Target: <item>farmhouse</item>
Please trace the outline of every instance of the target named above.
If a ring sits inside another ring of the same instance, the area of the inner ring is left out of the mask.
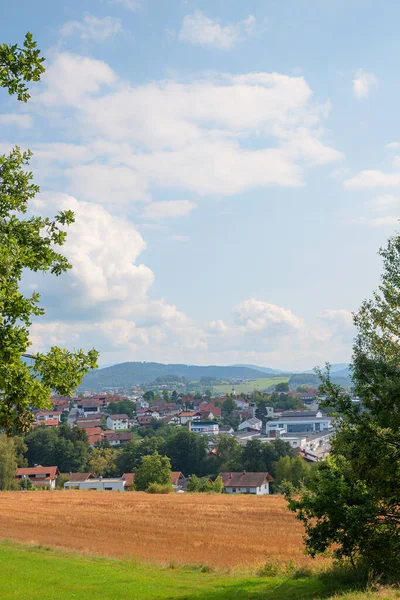
[[[40,487],[47,486],[51,489],[55,489],[56,485],[56,480],[60,473],[57,466],[44,467],[39,465],[32,468],[19,468],[16,470],[15,479],[20,482],[23,479],[29,479],[35,487]]]
[[[92,398],[86,398],[77,400],[77,407],[81,414],[82,414],[86,417],[89,415],[100,414],[102,406],[102,401],[98,399]]]
[[[129,441],[133,439],[133,433],[128,431],[127,432],[105,431],[103,433],[103,439],[109,442],[111,446],[118,446],[126,444]]]
[[[270,494],[269,483],[273,481],[273,478],[266,472],[248,472],[244,471],[242,472],[234,472],[220,473],[226,493],[232,494],[239,493],[245,493],[259,495]]]
[[[201,413],[198,411],[182,411],[178,416],[178,418],[180,425],[185,425],[190,422],[196,420],[200,420],[201,418]]]
[[[47,420],[55,420],[60,421],[62,412],[60,411],[43,410],[38,412],[37,412],[35,416],[37,421],[39,422]]]

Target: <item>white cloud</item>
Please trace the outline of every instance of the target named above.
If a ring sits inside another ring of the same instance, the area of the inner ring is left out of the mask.
[[[391,142],[393,143],[388,143],[386,146],[386,148],[391,149],[396,149],[400,148],[400,142]]]
[[[70,21],[65,23],[60,29],[60,35],[64,37],[78,36],[84,40],[105,41],[105,40],[118,34],[122,29],[121,19],[108,16],[102,18],[98,18],[89,14],[85,14],[82,21]]]
[[[156,220],[161,219],[165,219],[188,216],[197,205],[193,202],[185,200],[178,200],[176,201],[172,201],[152,202],[145,207],[142,213],[142,217]]]
[[[302,327],[302,321],[292,313],[292,311],[270,303],[251,298],[234,307],[233,311],[237,324],[241,327],[242,331],[253,332],[262,330],[265,334],[272,335],[288,333],[298,330]]]
[[[347,180],[343,183],[346,187],[355,189],[362,188],[387,187],[396,187],[400,185],[400,173],[387,173],[377,170],[364,170],[357,173],[354,177]]]
[[[141,3],[137,0],[108,0],[109,5],[110,4],[120,4],[122,5],[129,10],[133,11],[137,10],[141,8]]]
[[[353,320],[353,315],[351,311],[344,309],[327,309],[317,314],[317,316],[323,324],[328,326],[327,334],[330,336],[325,342],[330,342],[335,339],[344,344],[348,344],[350,345],[355,336],[356,332]]]
[[[28,128],[32,127],[33,120],[31,116],[26,114],[0,114],[0,125],[15,125],[21,128]]]
[[[371,73],[366,72],[359,70],[353,80],[353,94],[356,99],[361,100],[366,98],[374,87],[377,87],[378,81],[375,75]]]
[[[182,27],[179,33],[179,40],[204,47],[210,47],[224,50],[228,50],[234,47],[238,42],[243,40],[246,36],[250,35],[254,32],[256,25],[256,19],[253,15],[249,15],[246,19],[237,23],[223,26],[217,19],[212,19],[206,16],[204,12],[197,10],[192,14],[186,15],[183,20]]]
[[[399,216],[394,216],[386,215],[386,216],[370,218],[368,219],[364,219],[363,223],[364,222],[368,225],[372,227],[379,227],[383,226],[394,227],[399,225]]]

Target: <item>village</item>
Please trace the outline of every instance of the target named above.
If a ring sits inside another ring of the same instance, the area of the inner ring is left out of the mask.
[[[265,400],[260,401],[251,395],[235,396],[234,389],[231,395],[212,398],[196,398],[192,396],[173,394],[175,402],[163,400],[151,393],[132,397],[103,394],[68,398],[56,397],[51,398],[52,409],[34,411],[32,429],[56,429],[63,425],[83,431],[90,448],[111,448],[121,452],[129,444],[139,444],[164,428],[172,432],[184,430],[203,439],[208,458],[218,457],[219,441],[223,438],[230,438],[233,444],[244,448],[250,443],[256,443],[257,447],[274,444],[278,440],[285,443],[286,453],[292,457],[300,457],[308,466],[318,462],[329,454],[331,437],[335,430],[334,418],[319,407],[318,390],[309,389],[305,392],[292,392],[292,397],[305,408],[292,410],[267,405]],[[15,477],[20,489],[40,488],[53,490],[61,485],[67,490],[131,491],[135,489],[135,472],[126,472],[110,477],[100,475],[90,471],[62,473],[57,465],[36,464],[31,466],[18,468]],[[218,475],[222,481],[223,491],[230,494],[247,493],[259,495],[271,494],[274,477],[267,471],[219,471]],[[187,491],[192,473],[172,470],[170,474],[172,490],[181,493]],[[125,407],[126,412],[113,412],[113,407]],[[289,397],[289,391],[281,398]]]

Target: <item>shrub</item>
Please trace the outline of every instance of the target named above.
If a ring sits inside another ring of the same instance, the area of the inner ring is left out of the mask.
[[[148,486],[148,487],[146,491],[147,493],[154,494],[168,494],[173,492],[173,488],[171,484],[163,484],[153,483]]]

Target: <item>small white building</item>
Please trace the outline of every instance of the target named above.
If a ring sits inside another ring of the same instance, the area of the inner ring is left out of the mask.
[[[114,414],[112,415],[108,415],[106,423],[109,429],[114,431],[119,430],[125,430],[129,429],[129,419],[128,415],[124,414]]]
[[[178,414],[179,423],[182,425],[186,425],[190,422],[201,419],[201,413],[198,411],[182,411],[182,412]]]
[[[244,471],[242,472],[234,472],[220,473],[223,483],[225,492],[229,494],[243,493],[259,495],[265,495],[270,493],[269,483],[273,481],[273,477],[266,472],[248,472]]]
[[[35,416],[36,417],[36,421],[39,422],[50,420],[56,420],[61,421],[61,419],[62,411],[41,410],[43,411],[41,411],[37,412]]]
[[[104,478],[101,477],[97,478],[89,478],[83,481],[71,480],[64,484],[64,489],[86,490],[107,491],[125,491],[126,480],[123,478]]]
[[[204,435],[211,436],[218,435],[219,431],[219,424],[214,421],[193,421],[188,424],[190,431]]]
[[[266,434],[270,437],[278,437],[284,433],[298,433],[327,431],[332,428],[332,418],[323,413],[320,409],[315,411],[287,411],[283,412],[279,419],[274,421],[268,421],[266,424]]]

